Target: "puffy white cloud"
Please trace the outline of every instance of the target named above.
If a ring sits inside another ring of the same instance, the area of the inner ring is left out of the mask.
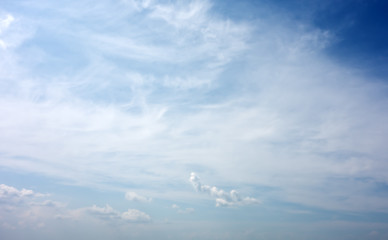
[[[3,184],[0,184],[0,217],[0,223],[10,229],[15,229],[19,227],[41,228],[45,226],[45,222],[53,220],[59,215],[64,214],[65,208],[65,204],[47,199],[49,195],[35,192],[32,190],[24,188],[20,190],[14,187]]]
[[[125,197],[126,199],[130,201],[143,202],[151,202],[152,200],[152,198],[148,198],[140,195],[134,192],[126,192]]]
[[[243,197],[245,198],[240,197],[237,191],[236,190],[232,190],[229,192],[225,192],[225,191],[214,186],[212,188],[211,186],[202,184],[199,177],[193,172],[192,172],[190,176],[190,181],[195,189],[196,191],[209,193],[212,196],[216,198],[216,205],[217,207],[222,206],[228,207],[229,206],[239,206],[257,204],[258,204],[262,203],[258,200],[254,198],[250,197]]]
[[[143,223],[151,221],[151,217],[147,214],[136,209],[129,209],[124,212],[117,211],[108,204],[102,207],[95,205],[88,207],[73,209],[68,208],[66,204],[48,199],[48,194],[37,193],[31,190],[24,188],[20,190],[14,187],[3,184],[0,184],[0,225],[8,229],[16,229],[22,227],[32,228],[32,229],[45,227],[50,223],[56,221],[71,220],[69,221],[77,220],[84,223],[91,221],[95,224],[109,225],[113,224],[123,225],[131,223]]]
[[[47,196],[47,194],[37,193],[36,194],[33,190],[22,188],[24,189],[18,190],[17,188],[3,184],[0,184],[0,201],[6,202],[12,204],[12,203],[16,203],[22,201],[26,199],[30,199],[30,201],[34,200],[34,198]]]
[[[34,194],[35,193],[31,190],[25,189],[19,190],[11,186],[6,185],[4,184],[0,184],[0,198],[20,198],[28,196],[33,196]]]

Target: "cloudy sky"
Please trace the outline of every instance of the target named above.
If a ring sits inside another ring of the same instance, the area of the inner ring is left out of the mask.
[[[309,1],[305,0],[247,1],[198,0],[186,1],[162,0],[76,0],[0,0],[0,235],[3,240],[98,239],[388,239],[388,27],[387,2],[380,0]]]

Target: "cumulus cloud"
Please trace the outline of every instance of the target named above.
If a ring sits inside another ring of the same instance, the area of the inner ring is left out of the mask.
[[[134,192],[126,192],[125,197],[126,199],[130,201],[141,202],[151,202],[152,200],[152,198],[148,198],[140,195]]]
[[[43,197],[47,195],[45,194],[40,193],[36,193],[32,190],[23,188],[24,189],[18,190],[17,188],[3,184],[0,184],[0,201],[4,201],[10,203],[15,203],[23,200],[27,198],[34,199],[32,198],[39,197]]]
[[[190,176],[190,181],[195,189],[196,191],[203,192],[210,194],[211,196],[216,198],[216,205],[217,207],[222,206],[226,207],[233,206],[242,206],[247,205],[258,204],[261,202],[260,201],[254,198],[250,197],[240,197],[237,191],[236,190],[232,190],[229,192],[227,192],[214,186],[212,188],[211,186],[202,184],[199,177],[193,172],[192,172]]]
[[[0,184],[0,198],[4,199],[9,198],[20,198],[28,196],[33,196],[34,194],[34,192],[32,190],[24,189],[19,190],[11,186],[9,186],[4,184]]]
[[[125,212],[121,212],[113,208],[108,204],[102,207],[95,205],[88,207],[72,209],[68,208],[66,204],[48,199],[48,194],[37,193],[29,189],[24,188],[20,190],[14,187],[3,184],[0,184],[0,225],[8,229],[14,229],[22,227],[35,228],[43,228],[49,223],[58,220],[77,220],[83,222],[87,222],[91,220],[95,223],[112,224],[116,224],[123,225],[131,223],[141,223],[150,222],[151,218],[148,214],[136,209],[129,209]]]
[[[20,190],[14,187],[3,184],[0,184],[0,217],[0,223],[1,223],[8,228],[13,229],[20,227],[41,228],[45,226],[45,222],[49,221],[64,213],[65,208],[65,204],[47,199],[49,195],[35,192],[32,190],[24,188]]]

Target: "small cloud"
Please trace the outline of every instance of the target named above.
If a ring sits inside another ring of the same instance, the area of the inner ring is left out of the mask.
[[[194,208],[187,208],[179,210],[178,209],[178,213],[183,214],[187,214],[191,213],[195,211]]]
[[[197,192],[205,192],[216,198],[216,205],[217,207],[222,206],[228,207],[233,206],[240,206],[258,204],[262,203],[258,200],[254,198],[250,197],[243,197],[245,198],[240,197],[237,191],[232,189],[229,193],[225,191],[214,186],[212,188],[211,186],[202,184],[199,177],[194,173],[192,172],[190,176],[190,181]]]
[[[151,202],[152,200],[152,198],[148,198],[137,194],[138,193],[132,192],[128,192],[125,194],[125,198],[130,201],[141,202]]]
[[[136,209],[128,209],[127,211],[121,214],[122,219],[132,222],[147,222],[151,221],[151,217],[147,214]]]
[[[95,205],[93,205],[92,207],[84,208],[83,211],[91,215],[103,220],[115,219],[119,219],[120,217],[120,213],[107,204],[106,205],[105,207],[99,207]]]
[[[147,214],[136,209],[129,209],[125,212],[122,213],[114,209],[110,206],[108,204],[104,207],[99,207],[95,205],[92,206],[87,208],[81,209],[81,212],[88,214],[88,215],[104,221],[113,221],[111,220],[130,222],[147,222],[151,221],[151,217]]]
[[[0,35],[9,28],[10,24],[14,21],[14,17],[12,15],[8,14],[4,19],[0,19]],[[1,39],[0,40],[0,46],[1,48],[5,49],[7,48],[7,44]]]
[[[9,27],[10,24],[14,21],[14,17],[10,14],[6,14],[8,15],[3,19],[0,19],[0,34]]]
[[[180,207],[178,205],[174,204],[172,206],[173,209],[179,209]]]
[[[33,190],[25,189],[18,190],[17,188],[3,184],[0,184],[0,201],[7,202],[18,202],[26,198],[42,197],[46,196],[45,194],[37,193],[36,194]]]
[[[194,208],[189,208],[181,209],[180,206],[179,206],[175,204],[174,205],[173,203],[172,208],[177,210],[178,213],[183,214],[188,214],[194,212]]]

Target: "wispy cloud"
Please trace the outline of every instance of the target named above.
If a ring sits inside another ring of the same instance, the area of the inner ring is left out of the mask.
[[[145,202],[151,202],[152,200],[152,198],[148,198],[137,194],[138,193],[132,192],[126,192],[125,197],[126,199],[130,201]]]
[[[2,15],[0,39],[10,47],[1,48],[0,69],[0,137],[1,167],[58,178],[68,183],[98,188],[108,188],[123,192],[135,185],[152,197],[160,196],[171,201],[192,197],[184,188],[185,177],[182,173],[196,165],[199,173],[208,171],[217,176],[210,180],[217,186],[234,181],[239,190],[258,185],[280,189],[272,198],[331,209],[367,211],[373,208],[377,212],[388,206],[384,195],[373,195],[373,190],[387,183],[386,145],[388,133],[387,85],[367,75],[366,70],[331,62],[321,50],[331,43],[333,33],[294,21],[267,8],[270,17],[260,16],[254,20],[234,20],[218,12],[211,1],[176,2],[128,1],[102,1],[97,4],[92,1],[66,2],[61,9],[51,1],[35,3],[28,1],[18,1]],[[195,176],[192,181],[199,191],[205,191],[217,199],[217,206],[234,206],[255,203],[256,199],[241,197],[234,191],[228,192],[202,184]],[[143,197],[130,197],[142,201]],[[367,183],[359,179],[371,179]]]
[[[240,197],[237,191],[236,190],[232,190],[229,192],[225,192],[225,191],[214,186],[212,188],[211,186],[202,184],[199,177],[196,174],[192,172],[190,176],[190,181],[195,189],[196,191],[203,192],[210,194],[211,196],[216,198],[216,205],[217,207],[222,206],[228,207],[233,206],[241,206],[254,204],[258,204],[262,203],[258,200],[254,198],[250,197],[243,197],[245,198]]]
[[[179,206],[175,204],[174,203],[171,207],[177,211],[177,213],[182,214],[189,214],[194,212],[196,210],[193,208],[182,208]]]

